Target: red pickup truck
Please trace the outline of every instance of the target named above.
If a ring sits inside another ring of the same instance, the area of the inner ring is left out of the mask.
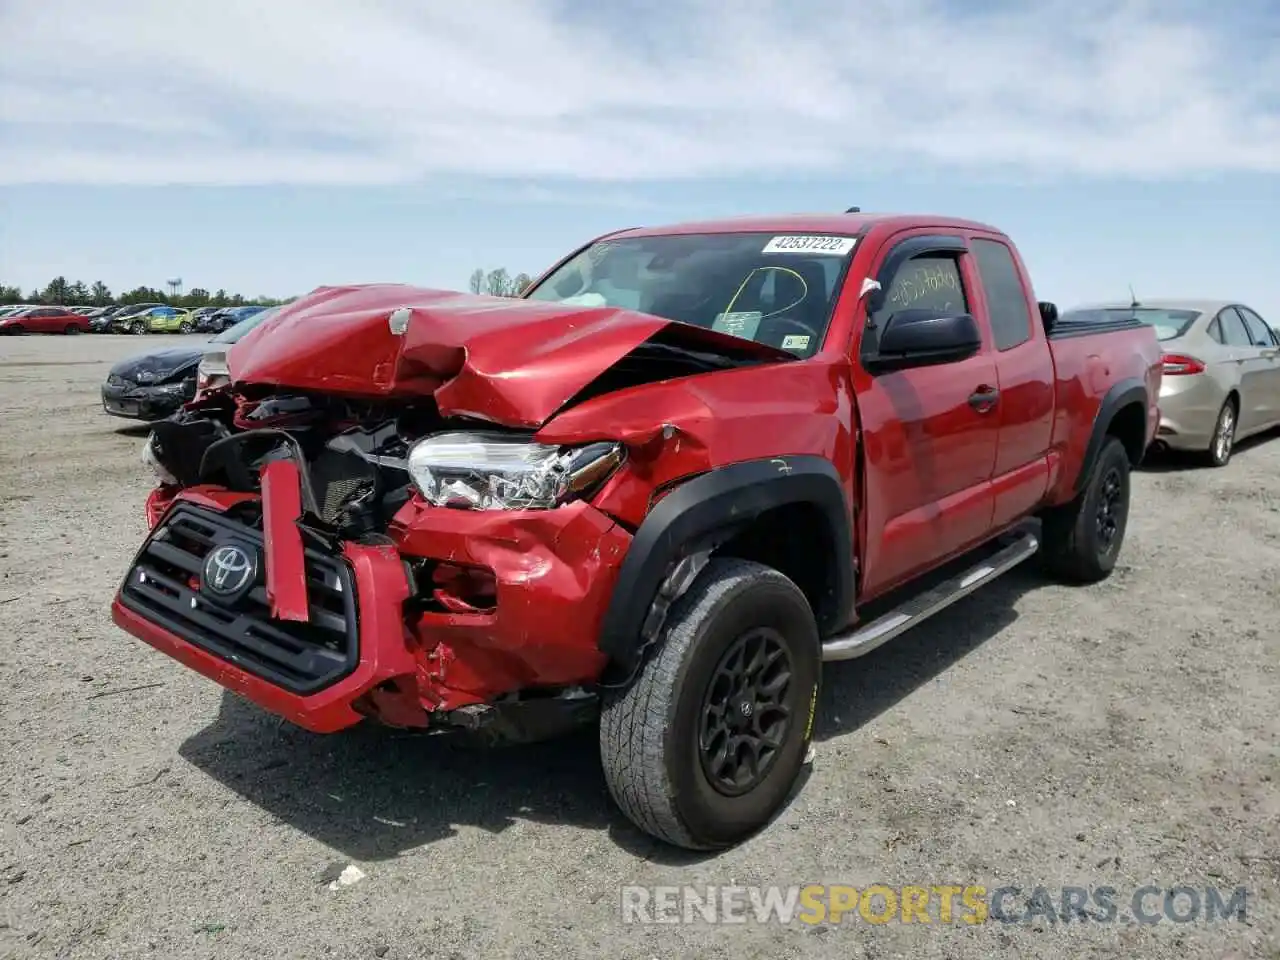
[[[1135,322],[1059,323],[1053,304],[1038,303],[1015,245],[989,225],[940,217],[849,214],[745,219],[617,231],[574,251],[513,300],[393,285],[322,288],[283,308],[229,351],[230,381],[155,427],[143,452],[161,480],[146,504],[151,531],[128,570],[111,609],[118,626],[223,686],[302,727],[325,734],[363,721],[528,741],[596,722],[610,794],[638,827],[672,844],[704,850],[735,844],[765,824],[784,803],[808,754],[824,663],[863,655],[1038,552],[1055,574],[1083,583],[1108,576],[1125,537],[1131,471],[1155,435],[1162,358],[1153,330]]]

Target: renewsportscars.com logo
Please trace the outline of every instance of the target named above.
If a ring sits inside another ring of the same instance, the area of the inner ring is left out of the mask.
[[[1226,890],[1213,886],[1145,886],[1126,892],[1107,886],[1021,887],[1015,886],[951,885],[866,886],[808,884],[792,886],[622,886],[620,893],[621,919],[627,924],[737,923],[818,924],[844,922],[950,924],[1065,922],[1140,924],[1246,921],[1247,890],[1242,887]]]

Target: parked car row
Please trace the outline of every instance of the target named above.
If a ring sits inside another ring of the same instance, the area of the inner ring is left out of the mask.
[[[191,310],[155,302],[103,307],[74,307],[25,304],[0,307],[0,333],[15,335],[29,333],[97,333],[102,334],[191,333],[195,332],[220,333],[245,319],[268,308],[258,305],[227,307],[207,306]]]

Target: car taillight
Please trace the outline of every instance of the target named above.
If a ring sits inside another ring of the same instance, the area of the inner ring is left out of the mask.
[[[1203,373],[1206,368],[1203,362],[1191,356],[1179,354],[1164,354],[1163,359],[1163,375],[1187,375]]]

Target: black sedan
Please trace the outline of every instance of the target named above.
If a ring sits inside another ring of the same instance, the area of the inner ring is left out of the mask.
[[[197,370],[204,348],[203,344],[165,348],[121,361],[112,367],[101,389],[104,411],[110,415],[149,422],[163,419],[175,412],[195,395]]]

